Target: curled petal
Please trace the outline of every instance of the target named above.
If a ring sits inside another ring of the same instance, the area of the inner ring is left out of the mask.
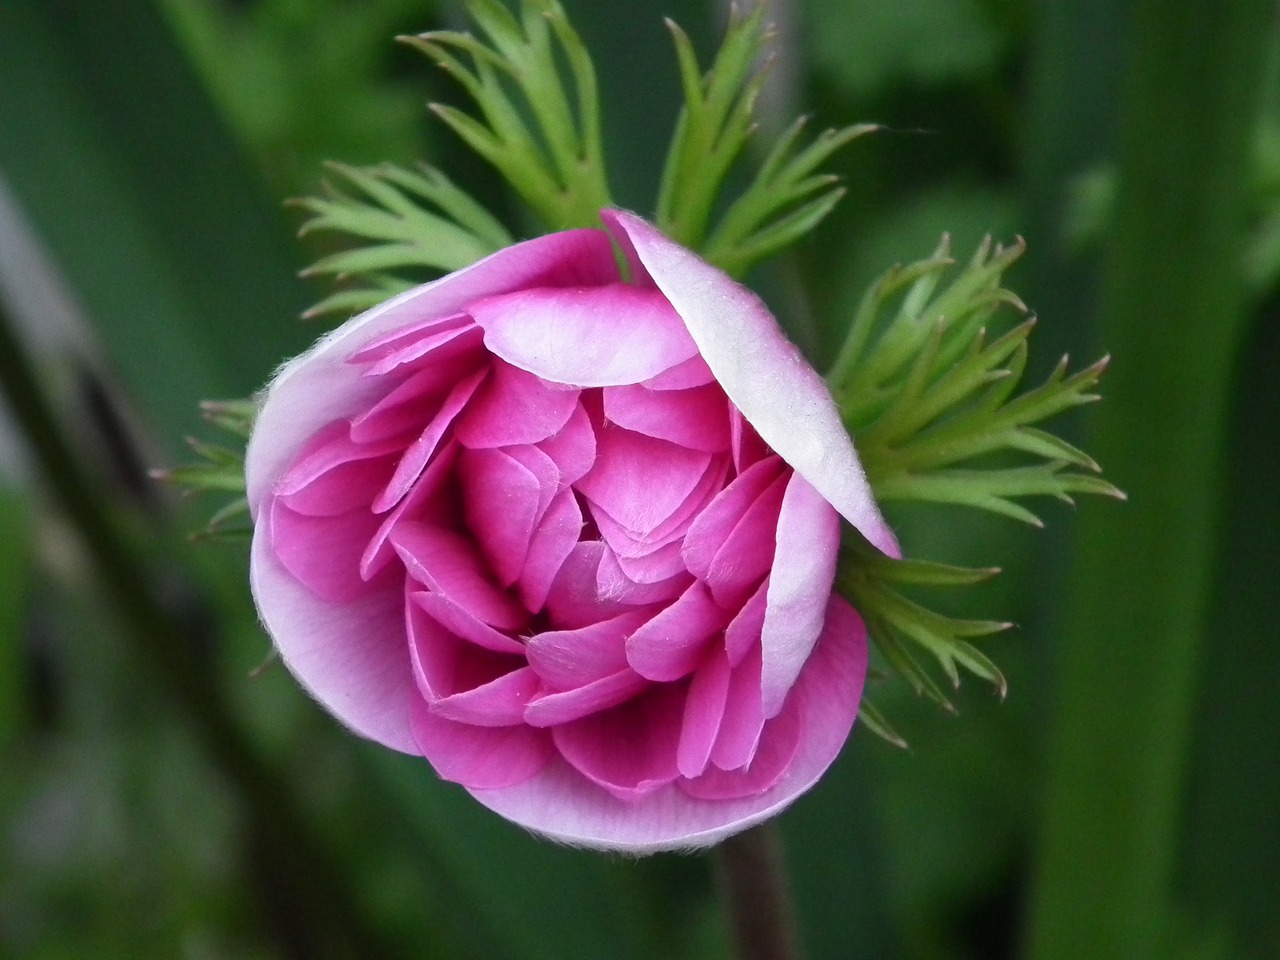
[[[873,544],[889,555],[900,556],[893,534],[879,512],[849,436],[825,384],[780,329],[765,305],[756,295],[634,215],[611,211],[605,219],[616,232],[627,237],[640,263],[685,322],[701,354],[731,400],[763,440],[784,459]]]

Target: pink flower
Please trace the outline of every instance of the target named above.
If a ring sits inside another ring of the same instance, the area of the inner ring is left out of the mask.
[[[897,554],[826,387],[753,294],[631,214],[604,214],[629,265],[631,281],[622,282],[608,233],[575,229],[519,244],[357,316],[279,371],[267,393],[247,455],[248,493],[256,523],[250,575],[260,614],[287,666],[318,701],[355,732],[395,749],[425,756],[442,778],[458,782],[486,806],[531,830],[572,844],[639,852],[709,844],[775,814],[816,782],[843,745],[857,712],[866,664],[865,630],[856,612],[832,591],[841,515],[884,551]]]

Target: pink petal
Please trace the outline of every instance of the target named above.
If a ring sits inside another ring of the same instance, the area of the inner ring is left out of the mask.
[[[761,657],[759,644],[749,649],[742,661],[734,666],[729,678],[726,702],[717,737],[710,756],[711,763],[723,770],[736,770],[750,764],[755,756],[766,720],[763,708],[760,683],[761,671]]]
[[[861,621],[846,601],[832,597],[823,636],[791,693],[800,730],[799,747],[785,772],[774,785],[756,795],[726,800],[703,800],[691,796],[677,782],[634,799],[621,800],[598,787],[561,760],[554,759],[534,777],[513,788],[473,791],[473,795],[483,804],[508,819],[561,842],[640,855],[659,851],[704,847],[757,824],[781,811],[820,779],[843,745],[857,712],[866,666],[866,636]]]
[[[370,579],[383,569],[396,555],[390,539],[397,525],[403,521],[420,521],[436,526],[444,526],[462,513],[456,494],[451,495],[460,445],[450,439],[431,461],[422,475],[392,511],[384,516],[381,524],[369,541],[361,558],[360,574],[366,579]]]
[[[574,230],[546,236],[508,248],[436,282],[417,287],[352,319],[282,368],[268,387],[245,458],[248,500],[255,517],[261,502],[310,437],[332,421],[354,417],[368,410],[386,395],[387,387],[380,377],[364,377],[361,367],[346,362],[346,358],[377,339],[415,323],[456,314],[476,299],[533,286],[578,286],[616,282],[618,276],[611,241],[602,230]]]
[[[666,544],[650,553],[635,557],[629,557],[614,553],[619,567],[627,578],[639,584],[655,584],[663,582],[686,572],[680,551],[681,543],[677,540]]]
[[[320,599],[341,603],[353,601],[386,584],[384,579],[372,584],[361,577],[360,558],[367,544],[378,528],[381,520],[366,509],[357,509],[333,516],[310,516],[293,511],[282,500],[272,499],[267,516],[259,523],[281,565]]]
[[[458,381],[475,372],[475,368],[460,370],[447,366],[432,366],[415,373],[393,388],[375,404],[352,420],[350,432],[352,439],[362,443],[405,438],[411,434],[419,434],[437,413],[441,402]],[[407,441],[402,440],[401,447],[407,445]]]
[[[626,639],[652,615],[648,612],[632,610],[610,619],[571,630],[549,631],[536,634],[526,641],[526,650],[529,663],[551,690],[563,690],[585,685],[619,672],[627,666]]]
[[[384,512],[392,508],[408,491],[414,482],[419,478],[444,438],[454,419],[462,410],[486,374],[482,369],[458,382],[445,399],[436,415],[423,430],[419,437],[406,449],[391,480],[373,505],[374,512]]]
[[[546,513],[540,521],[530,541],[525,563],[519,577],[517,586],[520,598],[526,609],[533,611],[541,610],[545,605],[553,583],[579,539],[583,525],[582,515],[572,491],[566,489],[555,495]]]
[[[309,693],[353,732],[405,753],[420,754],[409,728],[409,704],[418,698],[405,639],[403,596],[398,587],[380,590],[349,604],[325,602],[288,572],[275,554],[268,525],[259,524],[253,539],[249,577],[260,616],[283,662]]]
[[[431,316],[390,330],[366,343],[348,357],[347,362],[367,367],[406,350],[423,344],[428,351],[433,339],[441,333],[451,332],[474,326],[474,322],[466,313],[457,312],[444,316]]]
[[[412,600],[405,607],[411,659],[419,689],[435,714],[452,719],[481,726],[501,726],[521,723],[525,704],[539,688],[538,677],[524,665],[523,657],[496,653],[469,643],[452,634]]]
[[[554,742],[561,755],[587,778],[620,799],[633,800],[672,782],[679,776],[676,760],[685,692],[681,685],[658,685],[617,707],[553,729]]]
[[[728,695],[730,671],[729,664],[722,651],[713,651],[702,668],[693,674],[685,707],[677,756],[677,764],[682,777],[698,777],[706,769],[718,734]]]
[[[484,649],[500,653],[524,655],[525,648],[523,643],[497,630],[480,620],[469,610],[460,606],[444,594],[423,590],[408,593],[408,599],[452,635]]]
[[[388,456],[399,449],[396,443],[367,444],[352,442],[347,421],[338,421],[319,432],[303,450],[276,486],[276,495],[284,499],[291,510],[314,516],[331,516],[360,507],[368,508],[378,490],[389,477],[393,462]]]
[[[767,593],[771,577],[766,577],[752,596],[745,601],[725,630],[725,651],[730,663],[735,666],[739,664],[749,651],[759,649],[767,604]]]
[[[495,727],[483,727],[459,722],[434,714],[425,702],[420,699],[413,701],[410,719],[412,732],[419,749],[442,779],[459,783],[470,789],[489,789],[515,786],[524,783],[544,768],[554,751],[550,737],[546,732],[523,725]]]
[[[508,587],[515,583],[523,570],[537,518],[541,490],[538,478],[502,449],[465,450],[459,459],[458,470],[466,520],[493,572],[499,586]]]
[[[643,386],[653,390],[683,390],[697,387],[714,382],[714,376],[700,355],[696,355],[644,382]]]
[[[665,236],[639,217],[625,212],[605,212],[606,221],[616,233],[627,236],[652,280],[676,309],[720,385],[766,443],[783,458],[872,543],[890,555],[899,556],[895,538],[879,512],[849,436],[824,382],[783,334],[767,308],[755,294]]]
[[[448,321],[436,324],[430,331],[412,332],[399,331],[386,341],[373,344],[351,356],[347,362],[368,364],[363,371],[365,376],[382,376],[402,369],[407,370],[421,369],[431,366],[456,369],[472,367],[482,353],[483,336],[481,331],[467,315],[457,315]]]
[[[506,593],[498,589],[486,575],[473,544],[454,532],[421,523],[405,521],[391,534],[391,541],[402,560],[410,577],[435,592],[442,594],[459,606],[470,611],[483,622],[503,630],[517,630],[523,627],[529,616]]]
[[[560,473],[562,485],[574,484],[589,472],[596,459],[596,448],[595,433],[588,416],[579,403],[571,413],[567,422],[559,432],[539,443],[538,447],[552,459]]]
[[[492,364],[490,378],[455,424],[455,435],[462,444],[473,449],[536,443],[555,435],[563,428],[578,405],[578,391],[547,383],[530,373],[495,359]]]
[[[715,452],[727,450],[730,442],[728,404],[722,390],[715,383],[684,390],[653,390],[647,386],[631,385],[604,388],[604,414],[607,419],[620,427],[696,450]]]
[[[774,562],[776,528],[788,478],[782,475],[751,505],[718,550],[710,566],[706,581],[716,602],[725,607],[738,607],[753,593]]]
[[[650,680],[667,682],[677,680],[694,671],[705,658],[709,640],[726,626],[730,615],[717,605],[703,584],[695,581],[681,597],[634,632],[626,644],[627,661],[636,672]]]
[[[681,781],[680,786],[692,796],[704,799],[718,801],[755,796],[770,789],[785,775],[791,766],[800,747],[800,737],[803,731],[798,707],[790,702],[783,711],[765,724],[753,757],[745,770],[726,771],[713,766],[694,779]]]
[[[525,289],[475,302],[468,310],[485,332],[485,343],[490,351],[510,363],[547,381],[586,387],[635,383],[648,379],[694,356],[697,351],[680,317],[657,291],[619,283],[584,289]]]
[[[594,467],[577,485],[577,489],[608,514],[610,518],[640,538],[650,533],[677,511],[697,488],[712,461],[711,454],[689,450],[671,443],[622,429],[612,429],[597,437],[597,457]]]
[[[822,630],[828,601],[833,585],[839,541],[839,520],[830,504],[797,472],[788,485],[778,519],[775,560],[767,593],[767,604],[761,637],[763,660],[761,680],[765,715],[771,717],[777,714],[789,689],[799,674]]]
[[[674,576],[657,582],[640,582],[631,579],[622,568],[617,557],[611,549],[606,548],[597,571],[597,587],[599,596],[610,600],[631,605],[642,605],[675,600],[692,584],[694,578],[682,569]]]
[[[536,727],[551,727],[577,721],[624,703],[650,685],[628,668],[618,672],[575,688],[536,697],[527,707],[524,716],[525,722]]]
[[[602,542],[578,542],[574,545],[551,586],[545,606],[550,625],[556,629],[572,629],[585,626],[628,612],[628,607],[600,596],[597,585],[597,573],[605,547]]]

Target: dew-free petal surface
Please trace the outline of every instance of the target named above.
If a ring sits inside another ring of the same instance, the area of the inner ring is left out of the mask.
[[[649,276],[678,312],[718,382],[763,440],[799,472],[863,535],[886,554],[900,556],[893,534],[880,513],[850,439],[825,383],[783,333],[760,298],[632,213],[608,211],[605,220],[616,232],[626,235]]]
[[[773,786],[756,796],[720,801],[699,800],[674,782],[631,800],[622,800],[603,791],[563,760],[553,759],[535,776],[518,785],[503,789],[471,791],[478,801],[499,814],[530,829],[569,844],[644,854],[665,850],[702,848],[774,816],[811,787],[829,767],[846,739],[857,712],[866,668],[866,633],[855,611],[841,598],[832,598],[821,642],[816,646],[810,663],[791,691],[801,732],[798,749],[785,773]]]

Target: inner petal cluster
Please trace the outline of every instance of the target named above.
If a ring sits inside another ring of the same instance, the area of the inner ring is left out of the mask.
[[[520,324],[541,293],[532,289],[513,305],[486,302],[464,312],[415,323],[368,342],[348,358],[380,398],[360,414],[330,423],[311,437],[275,486],[266,517],[275,554],[291,575],[325,601],[350,604],[376,592],[402,592],[406,643],[419,694],[411,720],[416,742],[442,776],[476,789],[519,784],[558,758],[620,799],[634,799],[672,783],[701,800],[757,794],[781,778],[798,746],[800,726],[785,702],[772,707],[761,694],[769,653],[761,647],[780,517],[797,476],[767,447],[726,396],[704,361],[675,335],[629,355],[609,353],[592,337],[598,304],[576,301],[564,290],[548,291],[608,383],[585,387],[544,377],[556,358],[511,362],[529,338]],[[627,306],[662,324],[680,320],[656,292],[627,290]],[[586,367],[577,383],[593,383]]]

